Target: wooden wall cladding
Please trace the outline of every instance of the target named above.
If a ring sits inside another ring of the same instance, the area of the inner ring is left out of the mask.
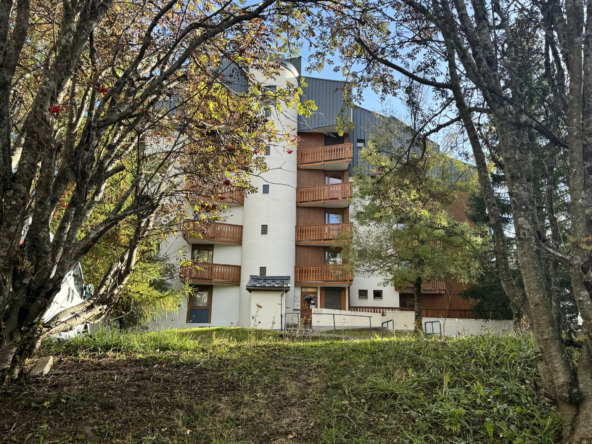
[[[321,133],[310,133],[302,132],[297,134],[300,138],[298,148],[304,149],[324,146],[324,133],[320,132]]]
[[[457,295],[444,295],[422,295],[422,309],[439,309],[462,310],[470,310],[475,301],[470,299],[465,299]]]
[[[297,207],[296,222],[296,226],[306,226],[325,225],[325,209],[323,208]]]
[[[325,181],[325,171],[321,170],[316,170],[298,169],[297,174],[297,188],[306,188],[310,187],[323,186]]]
[[[296,246],[296,254],[295,267],[311,267],[324,265],[324,247],[320,246]]]

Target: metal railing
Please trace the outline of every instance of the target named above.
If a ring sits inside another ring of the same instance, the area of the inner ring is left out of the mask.
[[[382,322],[381,327],[381,338],[384,338],[384,329],[385,323],[387,326],[387,334],[388,332],[388,324],[391,323],[392,323],[393,327],[392,326],[393,334],[395,334],[395,324],[393,319]]]
[[[313,313],[291,312],[286,314],[285,312],[286,322],[283,322],[284,315],[282,315],[281,320],[281,324],[284,332],[287,328],[287,318],[290,315],[294,315],[298,316],[298,321],[297,325],[300,325],[302,316],[310,316],[311,320],[311,326],[312,324],[312,315],[325,315],[333,317],[333,329],[335,334],[337,334],[336,329],[336,321],[335,316],[339,316],[341,317],[345,316],[350,317],[361,317],[368,318],[369,321],[370,337],[372,337],[372,316],[358,315],[343,314],[323,313]]]
[[[433,335],[440,333],[439,334],[441,340],[442,338],[442,325],[440,321],[426,321],[424,324],[424,335],[426,338],[428,334],[432,334]],[[434,330],[434,324],[438,324],[439,328],[439,332],[437,333]],[[431,332],[427,332],[428,328],[427,329],[428,324],[430,324],[431,330]]]

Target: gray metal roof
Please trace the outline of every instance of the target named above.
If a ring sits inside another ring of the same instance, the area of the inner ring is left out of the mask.
[[[263,276],[250,275],[250,278],[247,284],[246,288],[250,293],[252,290],[263,291],[290,291],[290,276],[269,276],[261,277]]]

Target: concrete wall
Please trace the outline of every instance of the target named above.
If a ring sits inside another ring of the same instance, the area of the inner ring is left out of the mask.
[[[227,327],[238,326],[239,322],[239,306],[240,290],[238,286],[213,285],[212,302],[211,324],[187,323],[187,299],[184,299],[178,310],[158,315],[147,326],[150,331],[172,328],[176,328],[180,329],[187,328],[193,328],[206,326]]]
[[[251,296],[251,317],[249,326],[253,328],[266,329],[272,329],[279,330],[281,326],[285,303],[283,293],[279,291],[252,291]]]
[[[434,323],[433,328],[429,323],[426,327],[426,322],[430,322],[437,321],[441,326],[443,335],[450,337],[480,335],[485,333],[502,334],[507,334],[513,331],[513,320],[497,320],[493,321],[469,319],[437,318],[429,318],[425,317],[423,320],[424,330],[429,333],[433,331],[438,334],[440,328]],[[414,327],[414,313],[409,311],[387,311],[384,320],[394,320],[396,331],[413,331]],[[390,324],[388,328],[393,328]]]
[[[349,305],[355,307],[399,307],[399,293],[392,285],[382,286],[383,279],[377,276],[367,277],[359,276],[355,275],[353,283],[350,289],[350,296]],[[359,289],[368,290],[368,299],[359,299],[358,294]],[[382,300],[373,299],[373,290],[382,290],[383,298]]]
[[[259,192],[246,196],[243,213],[243,237],[241,271],[240,326],[251,326],[255,305],[252,301],[255,293],[250,293],[245,289],[250,275],[260,275],[260,267],[266,267],[266,276],[291,276],[291,288],[287,298],[293,307],[294,293],[295,242],[297,168],[297,156],[296,149],[290,154],[286,153],[287,141],[281,140],[270,144],[270,155],[264,157],[270,170],[258,176],[253,176],[251,182]],[[269,117],[280,133],[296,136],[297,110],[285,106],[281,113],[274,109]],[[286,83],[297,84],[297,71],[288,67],[280,72],[276,79],[267,79],[255,72],[257,80],[268,86],[286,87]],[[257,314],[259,325],[271,325],[273,322],[266,308]],[[261,225],[268,225],[268,234],[261,235]],[[264,183],[270,186],[269,194],[263,194],[262,190]]]
[[[337,329],[366,328],[370,329],[370,320],[373,329],[379,329],[383,318],[381,314],[369,313],[359,313],[341,310],[325,309],[313,309],[312,322],[313,329],[320,329],[324,330],[329,329],[333,329],[333,313],[335,316],[335,325]]]
[[[450,337],[479,335],[487,333],[498,334],[502,335],[511,333],[513,330],[513,320],[497,320],[493,321],[469,319],[456,319],[448,318],[444,319],[440,318],[423,318],[423,322],[435,321],[439,321],[442,326],[443,335]],[[432,327],[428,326],[426,331],[430,332]],[[437,332],[437,326],[434,326],[435,331]]]

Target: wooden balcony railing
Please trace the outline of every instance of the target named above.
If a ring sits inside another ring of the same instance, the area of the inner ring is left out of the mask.
[[[190,266],[182,267],[180,270],[180,279],[184,281],[188,280],[194,283],[215,284],[236,285],[236,286],[240,285],[241,271],[241,267],[233,265],[226,265],[207,263],[201,263],[193,262]]]
[[[244,205],[244,191],[239,189],[239,190],[223,185],[216,186],[210,185],[202,186],[200,191],[198,193],[199,199],[214,204],[214,203],[236,205]]]
[[[297,204],[301,206],[325,204],[327,203],[344,202],[348,201],[352,194],[352,188],[350,183],[344,183],[340,184],[333,184],[315,187],[303,188],[297,189]]]
[[[298,168],[302,168],[319,166],[338,163],[348,163],[352,161],[353,153],[353,143],[343,144],[302,149],[298,149],[297,155]]]
[[[324,265],[326,266],[306,267],[295,267],[295,280],[296,286],[310,285],[314,284],[319,285],[351,285],[353,282],[353,273],[347,270],[344,265]]]
[[[422,283],[422,294],[446,294],[446,285],[444,280],[433,280],[431,281],[427,281]],[[400,290],[400,293],[404,293],[406,294],[413,293],[414,289],[413,283],[408,283],[406,287]]]
[[[242,244],[243,231],[243,227],[240,225],[227,224],[215,222],[209,224],[205,230],[201,227],[199,222],[194,220],[188,219],[183,223],[183,238],[190,240],[197,240],[208,241],[218,243],[236,244],[238,245]]]
[[[462,309],[422,309],[422,317],[442,318],[465,319],[475,319],[475,314],[472,310]],[[390,311],[414,311],[414,309],[409,307],[350,307],[350,310],[355,312],[378,313],[382,314],[383,316]]]
[[[342,223],[340,224],[331,224],[311,226],[296,226],[296,245],[319,244],[331,244],[343,232],[351,233],[352,227],[352,223]]]

